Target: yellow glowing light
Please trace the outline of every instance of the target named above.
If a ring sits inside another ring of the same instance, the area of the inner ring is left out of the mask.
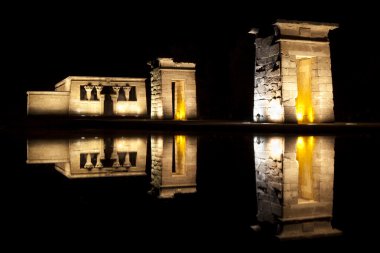
[[[299,202],[310,201],[314,199],[313,182],[313,165],[314,139],[313,135],[308,137],[298,137],[296,147],[296,157],[299,164],[299,187],[298,191],[299,197]]]
[[[175,174],[180,175],[184,174],[185,169],[186,147],[186,136],[181,135],[177,135],[176,137],[175,135]]]
[[[314,116],[312,108],[309,108],[308,117],[308,119],[310,123],[314,122]]]
[[[311,59],[299,59],[297,62],[297,81],[298,95],[296,99],[296,115],[298,123],[310,123],[314,121],[314,112],[312,104],[312,94],[311,83],[312,63]]]
[[[177,120],[185,120],[186,118],[186,108],[184,92],[184,82],[182,81],[178,81],[176,82],[175,83],[175,115],[174,119]]]
[[[303,119],[303,113],[301,112],[297,112],[297,114],[296,114],[298,122],[301,122]]]

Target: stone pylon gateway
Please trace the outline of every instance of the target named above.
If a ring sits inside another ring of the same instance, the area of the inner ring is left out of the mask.
[[[197,118],[196,86],[195,71],[195,64],[187,62],[174,62],[172,58],[159,58],[155,61],[148,64],[152,67],[151,74],[151,119],[171,119],[180,120],[193,119]]]
[[[278,20],[274,25],[274,34],[266,37],[260,37],[259,33],[256,42],[256,52],[254,98],[253,118],[254,122],[296,122],[301,123],[324,122],[334,122],[334,114],[333,90],[332,81],[330,52],[328,36],[329,31],[337,28],[338,24],[296,21]]]

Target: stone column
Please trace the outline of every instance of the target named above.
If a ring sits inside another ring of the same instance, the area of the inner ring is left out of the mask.
[[[97,155],[97,161],[95,167],[96,168],[100,169],[103,168],[103,165],[100,160],[100,155],[101,157],[100,153],[98,154]]]
[[[95,86],[89,85],[85,85],[84,87],[86,92],[86,96],[87,100],[90,100],[91,98],[91,93],[94,87]]]
[[[111,99],[113,103],[113,114],[116,115],[117,113],[116,107],[117,103],[117,95],[115,94],[111,94]]]
[[[111,94],[111,98],[113,102],[113,112],[115,116],[117,114],[117,110],[116,108],[117,104],[117,100],[119,96],[119,92],[121,87],[115,86],[113,87],[112,87],[116,94]]]
[[[97,85],[99,86],[95,86],[97,94],[97,98],[99,99],[100,107],[100,109],[99,114],[102,115],[104,114],[104,103],[105,95],[103,94],[101,94],[101,92],[103,88],[103,86],[101,85]]]
[[[128,85],[129,86],[124,86],[123,88],[125,95],[127,101],[129,101],[131,87]]]
[[[97,98],[100,100],[100,98],[101,94],[100,94],[103,88],[103,86],[101,85],[97,85],[99,86],[95,86],[97,94]]]
[[[91,161],[91,154],[89,153],[87,153],[86,160],[86,162],[84,166],[85,169],[92,169],[94,167]]]
[[[118,99],[120,88],[122,87],[114,86],[112,87],[116,94],[116,95]]]
[[[100,101],[100,110],[99,114],[102,115],[104,115],[104,106],[105,96],[104,94],[100,94],[99,101],[100,99],[99,103]]]
[[[133,165],[131,165],[129,152],[126,152],[125,158],[123,166],[127,168],[129,168]]]
[[[113,168],[117,168],[121,167],[119,160],[119,157],[117,153],[115,151],[116,155],[116,160],[113,164],[112,166]]]

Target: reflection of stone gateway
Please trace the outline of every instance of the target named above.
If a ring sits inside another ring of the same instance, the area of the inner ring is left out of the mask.
[[[258,210],[257,218],[259,222],[267,222],[280,225],[281,229],[277,236],[282,239],[335,235],[341,232],[335,229],[331,225],[333,202],[334,158],[334,137],[319,137],[254,137],[255,164]]]
[[[197,137],[191,136],[151,136],[151,143],[152,165],[151,176],[152,192],[163,198],[171,198],[177,193],[192,193],[196,191],[196,180],[197,158]]]

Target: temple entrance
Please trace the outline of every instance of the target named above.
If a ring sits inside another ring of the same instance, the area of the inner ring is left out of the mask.
[[[172,84],[172,102],[173,118],[176,120],[185,120],[186,118],[186,110],[185,97],[184,80],[180,80],[182,81],[173,81]]]
[[[309,58],[305,58],[297,60],[297,83],[298,95],[296,99],[296,115],[298,123],[310,123],[314,121],[314,113],[312,105],[312,91],[311,87],[312,71],[312,60]]]
[[[105,86],[102,91],[102,92],[105,96],[104,97],[104,116],[113,116],[114,114],[113,106],[113,102],[111,98],[111,94],[113,93],[112,87],[108,86]]]

